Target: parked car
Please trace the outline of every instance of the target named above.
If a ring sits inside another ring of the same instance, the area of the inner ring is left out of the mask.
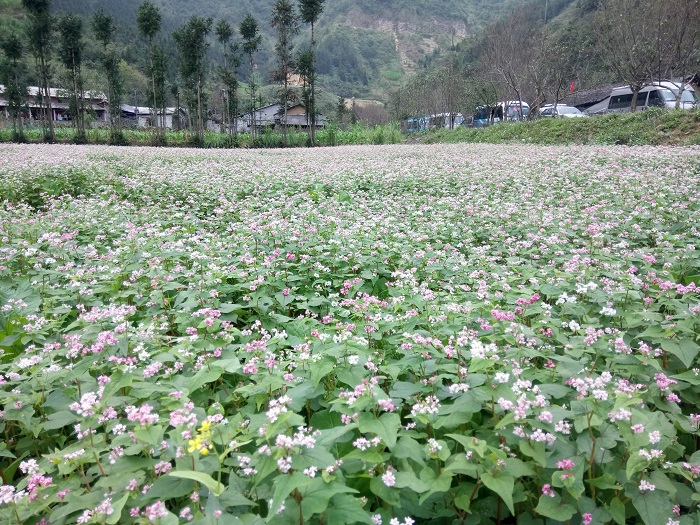
[[[539,116],[543,118],[576,118],[587,117],[580,110],[575,107],[564,104],[547,104],[540,108]]]
[[[676,107],[676,100],[679,89],[678,84],[667,81],[661,81],[645,86],[639,91],[636,106],[636,110],[643,110],[652,107],[658,107],[672,109]],[[607,98],[585,110],[587,114],[627,112],[631,111],[631,105],[633,94],[629,86],[621,86],[613,89]],[[680,109],[689,109],[700,106],[700,98],[691,85],[686,84],[680,98]]]

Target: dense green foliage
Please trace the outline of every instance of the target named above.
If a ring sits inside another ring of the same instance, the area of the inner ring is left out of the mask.
[[[207,151],[41,145],[1,145],[0,154],[0,356],[0,522],[10,525],[308,525],[696,525],[700,516],[700,230],[700,159],[697,148],[563,147],[460,145],[368,147],[274,151]]]

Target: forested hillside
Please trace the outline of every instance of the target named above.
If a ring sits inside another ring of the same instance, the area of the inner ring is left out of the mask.
[[[509,10],[515,0],[426,0],[418,2],[411,0],[327,0],[317,26],[318,62],[321,83],[326,90],[341,96],[386,100],[388,92],[399,86],[406,76],[415,73],[434,56],[449,49],[455,42],[478,32]],[[191,2],[187,0],[155,0],[163,15],[163,41],[176,57],[169,35],[192,15],[224,19],[236,27],[249,12],[258,20],[263,34],[263,42],[255,60],[263,80],[269,78],[274,52],[274,37],[269,22],[274,0],[256,0]],[[132,64],[139,63],[141,45],[136,24],[136,10],[141,0],[53,0],[54,9],[61,13],[71,12],[86,15],[102,8],[118,20],[120,38],[125,44],[125,59]],[[301,32],[295,39],[298,48],[308,42],[308,33]],[[213,63],[220,55],[220,49],[213,43],[209,54]]]

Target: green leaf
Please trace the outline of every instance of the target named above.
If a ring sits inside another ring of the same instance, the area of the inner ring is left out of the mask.
[[[539,502],[535,510],[539,514],[557,521],[564,522],[570,520],[576,512],[576,509],[571,505],[562,503],[560,496],[551,497],[544,494],[539,497]]]
[[[54,430],[65,427],[78,421],[79,417],[75,413],[68,411],[60,411],[49,415],[48,420],[43,423],[44,430]]]
[[[343,524],[364,523],[371,524],[373,523],[367,512],[365,512],[357,498],[347,494],[338,494],[332,498],[325,515],[324,523],[333,524]]]
[[[398,439],[396,446],[393,450],[393,456],[398,459],[410,459],[420,464],[424,464],[424,450],[416,440],[407,436],[403,436]]]
[[[531,443],[528,441],[522,440],[519,444],[521,452],[525,455],[532,458],[534,460],[542,467],[546,467],[546,452],[545,448],[544,443],[537,442]]]
[[[439,476],[435,477],[435,472],[429,468],[424,468],[421,472],[420,477],[422,481],[429,483],[431,489],[427,492],[422,494],[419,500],[419,505],[421,505],[434,494],[442,494],[444,497],[450,489],[452,483],[453,473],[446,470],[442,471]]]
[[[478,440],[471,436],[466,436],[458,434],[446,434],[446,436],[455,440],[460,443],[464,447],[465,451],[473,451],[477,453],[480,457],[484,457],[486,450],[487,445],[485,440]]]
[[[636,472],[642,471],[648,465],[649,461],[640,455],[638,451],[632,453],[630,457],[627,461],[626,468],[626,476],[628,480],[631,480],[633,476]]]
[[[537,475],[536,473],[528,464],[517,458],[507,458],[505,471],[510,475],[516,478],[531,476],[533,477]]]
[[[296,471],[292,473],[276,477],[273,484],[275,488],[273,498],[271,502],[271,507],[275,509],[282,505],[291,493],[296,489],[300,490],[306,487],[312,483],[313,479],[309,477],[301,472]],[[274,518],[275,513],[271,512],[267,519],[269,521]]]
[[[210,383],[219,379],[224,372],[225,371],[217,366],[212,366],[208,367],[205,367],[198,371],[193,378],[189,381],[188,388],[189,392],[195,392],[204,385]]]
[[[419,384],[400,381],[396,381],[389,392],[389,396],[393,398],[408,399],[417,393],[422,391],[423,387]]]
[[[686,368],[690,368],[699,352],[700,352],[700,346],[695,343],[691,340],[687,339],[680,340],[662,339],[660,343],[661,347],[666,351],[675,356],[683,363]]]
[[[430,490],[430,485],[419,479],[413,471],[402,471],[395,474],[396,480],[395,486],[398,488],[408,488],[417,493],[422,493]]]
[[[162,426],[158,425],[153,426],[136,428],[133,432],[135,437],[141,441],[147,444],[152,445],[158,445],[162,440],[164,430]]]
[[[400,499],[398,491],[386,486],[380,477],[373,477],[370,482],[370,489],[372,493],[383,500],[391,506],[400,507]]]
[[[304,518],[308,520],[312,515],[326,512],[329,506],[329,502],[334,496],[345,493],[356,493],[357,491],[340,483],[334,483],[326,484],[321,478],[316,478],[313,483],[304,491],[303,497],[301,505]]]
[[[126,494],[116,502],[112,504],[113,513],[107,517],[106,522],[107,525],[115,525],[120,522],[121,517],[121,513],[123,508],[128,500],[129,494]]]
[[[515,514],[513,502],[513,497],[514,483],[515,479],[512,475],[501,472],[495,476],[488,472],[484,472],[480,478],[483,484],[498,495],[506,504],[512,515]]]
[[[234,358],[232,359],[220,359],[213,362],[213,365],[224,370],[224,372],[229,373],[235,373],[239,371],[242,367],[239,359]]]
[[[0,341],[0,347],[7,347],[12,346],[13,343],[19,338],[21,334],[11,334],[13,335],[8,335],[1,340],[3,341]]]
[[[194,484],[193,480],[166,476],[160,476],[153,484],[153,485],[149,491],[149,497],[155,499],[171,499],[185,496],[191,494],[194,489]]]
[[[598,478],[590,479],[586,480],[587,483],[597,488],[602,490],[611,489],[619,490],[623,488],[621,485],[616,482],[615,476],[610,473],[606,473]]]
[[[401,423],[400,416],[395,413],[385,413],[376,419],[372,413],[362,412],[359,414],[358,427],[361,433],[373,433],[380,437],[385,444],[391,449],[395,447],[398,433]]]
[[[236,487],[231,483],[219,498],[220,504],[224,507],[247,506],[254,506],[257,504],[241,494],[240,488]]]
[[[223,493],[226,487],[222,484],[215,480],[208,474],[202,472],[192,471],[177,470],[175,471],[171,471],[167,474],[171,476],[195,481],[205,486],[217,497]]]
[[[660,490],[641,492],[636,486],[627,490],[627,494],[631,499],[634,506],[645,525],[657,525],[666,523],[672,511],[672,503],[668,494]]]
[[[316,438],[316,444],[322,446],[331,445],[348,433],[353,431],[358,426],[354,423],[346,425],[342,425],[327,429],[320,430],[320,436]]]
[[[324,377],[328,374],[333,371],[336,366],[336,361],[327,358],[321,362],[315,363],[311,369],[310,373],[313,387],[316,387]]]
[[[611,500],[610,504],[607,509],[615,522],[619,525],[625,525],[626,517],[626,512],[625,505],[616,497]]]

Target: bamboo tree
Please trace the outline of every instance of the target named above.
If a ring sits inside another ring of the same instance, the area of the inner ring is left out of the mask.
[[[147,39],[149,46],[149,54],[151,85],[151,93],[149,97],[153,111],[152,115],[156,124],[156,135],[159,135],[160,131],[159,119],[157,101],[156,74],[156,65],[154,61],[158,54],[154,47],[154,39],[160,30],[162,17],[159,10],[154,4],[147,0],[142,3],[138,8],[137,17],[137,25],[142,36]]]
[[[262,39],[260,35],[257,21],[249,13],[240,24],[240,33],[243,40],[243,52],[248,55],[249,70],[248,72],[249,80],[250,98],[251,102],[250,106],[251,116],[251,143],[254,143],[255,129],[255,85],[253,72],[254,68],[253,55],[257,50],[260,44]]]
[[[309,146],[312,146],[311,119],[312,111],[310,111],[311,103],[311,91],[310,86],[312,85],[315,75],[313,52],[308,48],[304,48],[298,54],[295,62],[296,70],[302,80],[302,98],[305,108],[307,129],[309,130]]]
[[[82,55],[84,48],[84,43],[82,37],[82,19],[70,14],[65,16],[60,20],[59,29],[61,38],[60,55],[61,61],[68,71],[72,86],[70,107],[77,141],[81,142],[85,141],[85,125],[84,121],[85,111],[85,100],[81,70],[82,66]]]
[[[50,64],[50,51],[53,35],[53,27],[50,12],[51,0],[22,0],[22,4],[28,14],[29,24],[28,28],[29,46],[34,56],[37,65],[39,82],[39,89],[42,101],[42,122],[45,140],[53,142],[55,138],[52,106],[50,92],[51,73]]]
[[[209,46],[207,37],[211,31],[213,20],[209,18],[205,19],[194,15],[188,22],[173,33],[178,48],[180,59],[179,67],[188,94],[189,106],[193,109],[196,103],[197,123],[197,140],[203,142],[204,130],[203,89],[206,71],[205,64],[206,52]]]
[[[121,107],[124,89],[124,82],[119,67],[120,58],[112,44],[112,40],[116,27],[112,17],[100,10],[92,16],[92,28],[96,38],[102,44],[102,50],[100,61],[107,80],[107,93],[110,112],[110,141],[114,144],[119,144],[124,142],[121,126]]]
[[[223,85],[225,90],[224,111],[224,122],[226,127],[227,135],[237,134],[237,120],[235,116],[238,110],[238,98],[237,94],[238,82],[235,71],[240,65],[241,61],[239,53],[239,48],[237,44],[231,44],[231,40],[235,31],[228,22],[224,20],[220,20],[215,29],[218,40],[223,46],[223,64],[218,70],[219,78]]]
[[[287,144],[287,116],[289,96],[289,74],[291,62],[292,48],[291,37],[297,33],[299,29],[298,24],[298,17],[295,12],[292,3],[288,0],[277,0],[274,6],[271,19],[271,26],[276,29],[277,35],[277,42],[275,47],[277,54],[278,63],[273,80],[281,80],[282,84],[282,90],[280,94],[280,101],[283,107],[283,143],[286,148]]]
[[[310,48],[311,56],[311,69],[309,79],[309,98],[308,96],[309,105],[306,109],[307,113],[307,119],[310,119],[310,123],[309,134],[311,146],[315,146],[315,124],[316,118],[315,95],[316,89],[315,85],[316,81],[316,54],[315,25],[323,10],[325,0],[299,0],[299,7],[302,21],[310,25],[311,31],[311,44]]]
[[[158,113],[159,125],[161,134],[160,139],[161,144],[165,141],[165,123],[166,87],[168,66],[166,53],[162,47],[156,44],[151,48],[151,63],[153,66],[153,78],[155,87],[153,105]]]
[[[7,100],[9,112],[13,122],[13,140],[19,142],[25,141],[22,112],[26,104],[27,88],[25,82],[25,70],[22,58],[24,51],[24,45],[17,35],[13,34],[3,41],[1,46],[6,58],[6,63],[3,68],[3,81],[5,85],[5,96]]]

